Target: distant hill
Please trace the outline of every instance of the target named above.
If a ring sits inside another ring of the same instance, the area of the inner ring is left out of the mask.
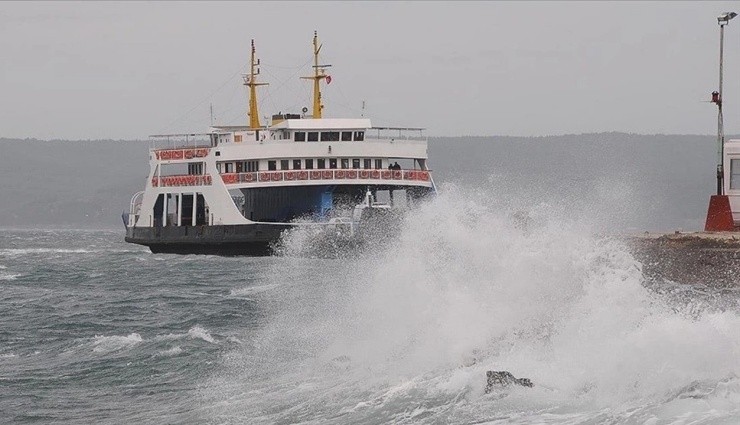
[[[583,210],[592,209],[607,230],[696,230],[702,226],[709,196],[715,189],[715,138],[711,136],[683,135],[643,135],[619,133],[600,133],[541,137],[442,137],[429,139],[430,162],[438,185],[443,188],[449,183],[482,189],[509,198],[516,196],[525,204],[545,202]],[[120,213],[127,209],[132,194],[143,188],[148,171],[148,141],[53,141],[0,139],[0,227],[44,227],[115,228],[121,226]]]

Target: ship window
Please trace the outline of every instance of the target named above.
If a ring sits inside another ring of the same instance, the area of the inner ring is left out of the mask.
[[[295,141],[298,142],[304,142],[306,139],[306,133],[304,132],[295,132]]]
[[[364,159],[363,162],[363,168],[366,169],[370,169],[371,167],[372,160],[370,159]]]
[[[364,139],[364,131],[357,131],[355,132],[354,133],[354,140],[357,141],[363,141]]]
[[[339,141],[339,132],[321,132],[321,141]]]
[[[318,132],[308,132],[308,142],[314,142],[318,141]]]
[[[730,189],[733,190],[740,189],[740,159],[731,159],[730,168]]]
[[[305,168],[308,169],[313,169],[313,159],[306,159],[305,162]]]
[[[341,134],[341,140],[344,141],[351,141],[352,139],[352,132],[350,131],[343,131]]]
[[[349,159],[347,158],[342,158],[341,161],[341,168],[344,169],[348,169],[349,167]]]
[[[375,159],[375,169],[382,169],[382,159]]]
[[[289,168],[289,160],[281,160],[281,170],[288,170]]]
[[[337,167],[337,159],[335,158],[330,158],[329,161],[329,168],[332,169],[336,169]]]
[[[296,170],[300,170],[301,168],[301,160],[299,159],[294,159],[293,162],[293,169]]]
[[[259,171],[259,161],[248,161],[244,164],[246,164],[246,171],[248,172],[252,172]]]
[[[325,169],[326,167],[326,163],[325,159],[321,158],[319,159],[317,159],[317,168],[320,169]]]
[[[244,168],[244,162],[239,161],[239,162],[236,163],[236,172],[239,173],[243,172]]]
[[[272,171],[276,170],[276,162],[275,160],[271,160],[269,161],[268,162],[268,170]]]
[[[352,160],[352,168],[355,169],[359,169],[360,167],[360,159],[355,159],[357,158],[353,159]]]

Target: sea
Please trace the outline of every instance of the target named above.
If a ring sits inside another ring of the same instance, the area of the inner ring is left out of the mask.
[[[143,247],[123,242],[124,229],[0,229],[0,424],[728,424],[740,424],[740,288],[717,288],[709,282],[686,284],[645,278],[641,265],[618,238],[601,233],[580,214],[537,202],[528,207],[523,225],[520,206],[474,190],[450,187],[408,213],[396,234],[360,251],[330,257],[312,252],[311,240],[298,232],[287,234],[277,255],[266,257],[231,257],[153,254]],[[532,381],[534,387],[502,386],[486,392],[486,371],[504,371]]]

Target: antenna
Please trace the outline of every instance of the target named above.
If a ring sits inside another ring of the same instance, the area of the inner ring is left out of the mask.
[[[211,102],[210,107],[210,125],[213,126],[214,124],[213,104]]]
[[[366,104],[364,99],[362,102],[362,110],[361,117],[364,117],[365,107]]]

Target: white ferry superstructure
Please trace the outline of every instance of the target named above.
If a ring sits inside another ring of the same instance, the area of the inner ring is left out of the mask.
[[[256,88],[267,83],[257,82],[259,61],[255,57],[254,40],[252,45],[250,70],[243,83],[249,88],[249,124],[245,126],[213,126],[207,133],[152,136],[153,145],[150,151],[150,170],[145,189],[133,196],[128,214],[124,214],[127,242],[145,245],[153,252],[240,255],[269,254],[272,245],[286,229],[305,224],[306,219],[314,223],[327,223],[338,214],[360,204],[377,202],[379,193],[384,194],[391,207],[408,206],[434,192],[435,188],[428,162],[427,141],[421,128],[373,127],[367,118],[326,118],[322,117],[321,83],[331,81],[324,65],[319,65],[320,46],[315,33],[313,41],[314,75],[304,78],[313,81],[313,105],[312,116],[305,107],[301,114],[276,114],[268,125],[260,125]]]

